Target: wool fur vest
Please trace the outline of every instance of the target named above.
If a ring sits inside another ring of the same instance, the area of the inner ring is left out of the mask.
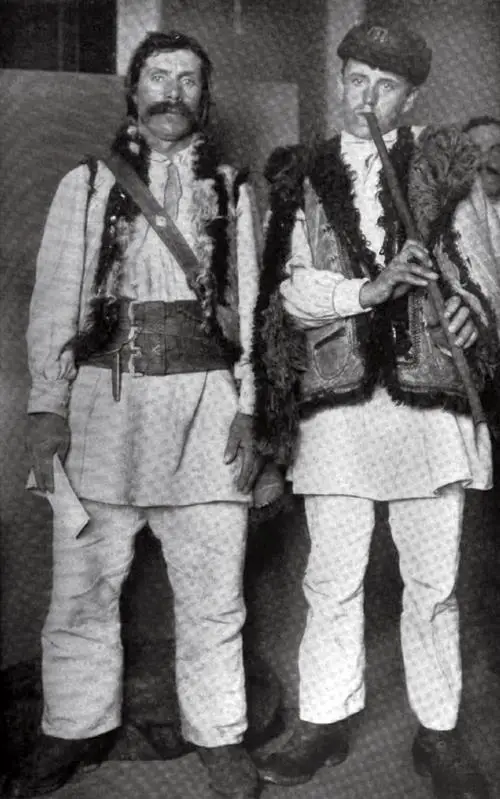
[[[247,179],[247,171],[238,173],[232,168],[220,162],[213,142],[202,134],[197,134],[192,147],[192,166],[194,177],[192,196],[191,222],[194,233],[194,251],[199,263],[199,271],[191,288],[199,299],[202,311],[204,333],[214,336],[233,364],[240,354],[238,311],[238,280],[236,234],[236,211],[240,187]],[[114,334],[118,326],[123,268],[134,222],[141,211],[127,193],[115,182],[109,192],[104,212],[104,223],[100,250],[94,278],[89,312],[82,328],[70,343],[77,364],[87,361],[91,356],[104,350]],[[134,169],[144,183],[148,184],[150,148],[133,123],[127,123],[121,128],[112,146],[112,151],[120,154]],[[94,157],[87,157],[84,162],[88,166],[89,176],[87,210],[93,195],[95,178],[102,165]]]
[[[309,241],[314,242],[313,267],[338,271],[347,278],[376,278],[381,268],[361,232],[359,214],[354,202],[353,175],[341,155],[339,134],[309,152],[300,147],[278,149],[271,156],[265,173],[270,183],[270,213],[263,259],[263,270],[256,312],[253,354],[256,379],[256,428],[260,451],[284,464],[291,461],[300,418],[322,407],[369,400],[377,384],[385,387],[394,401],[423,408],[440,407],[460,413],[469,413],[466,394],[458,373],[440,338],[428,325],[430,307],[425,290],[413,290],[400,299],[389,301],[369,312],[341,319],[310,331],[299,330],[284,309],[280,289],[290,251],[292,233],[298,209],[305,212]],[[439,275],[438,283],[445,300],[457,293],[468,306],[479,331],[479,343],[466,352],[477,386],[481,390],[486,373],[492,372],[498,355],[498,343],[493,312],[486,296],[471,274],[470,264],[460,249],[460,240],[452,225],[455,209],[471,188],[475,172],[475,153],[457,129],[427,129],[416,142],[411,128],[401,128],[389,154],[402,188]],[[383,211],[379,224],[384,228],[383,258],[386,266],[403,246],[406,234],[393,204],[383,172],[379,176],[379,196]]]

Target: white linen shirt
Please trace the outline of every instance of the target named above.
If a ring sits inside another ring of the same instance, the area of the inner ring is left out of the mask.
[[[223,456],[230,425],[236,411],[253,413],[254,388],[249,356],[251,343],[253,310],[258,290],[258,257],[255,233],[254,203],[246,186],[241,186],[236,215],[236,228],[240,323],[243,354],[234,372],[241,383],[239,398],[233,377],[227,370],[145,377],[123,374],[121,402],[112,400],[110,370],[87,365],[76,371],[71,353],[63,348],[86,317],[101,240],[105,205],[115,178],[101,165],[96,179],[95,192],[89,210],[86,244],[83,235],[88,174],[84,166],[72,171],[61,182],[50,210],[37,263],[37,278],[32,300],[27,338],[32,382],[28,412],[51,411],[70,418],[71,446],[64,467],[77,496],[107,503],[145,506],[182,505],[210,501],[250,501],[234,487],[238,464],[224,465]],[[125,261],[124,296],[141,301],[195,299],[182,270],[141,214],[134,223]],[[181,186],[177,224],[187,241],[192,244],[192,207],[193,193],[192,146],[173,156]],[[150,164],[150,189],[158,201],[163,204],[169,159],[154,153]]]

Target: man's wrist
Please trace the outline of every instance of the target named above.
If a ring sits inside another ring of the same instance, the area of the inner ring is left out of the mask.
[[[369,281],[367,278],[350,278],[343,280],[334,286],[333,293],[333,306],[335,311],[339,317],[347,317],[359,314],[368,309],[361,306],[359,301],[361,288]]]
[[[362,308],[366,310],[372,307],[377,304],[376,297],[376,293],[373,282],[367,280],[361,287],[359,294],[359,303]]]

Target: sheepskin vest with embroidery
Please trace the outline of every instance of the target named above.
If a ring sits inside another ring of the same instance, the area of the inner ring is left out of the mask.
[[[324,143],[311,155],[300,148],[280,149],[272,155],[266,172],[271,184],[271,209],[264,255],[264,270],[256,314],[254,342],[254,366],[257,380],[256,427],[261,451],[287,463],[296,437],[299,417],[323,406],[362,401],[370,397],[376,385],[384,385],[394,401],[421,407],[442,407],[466,414],[469,410],[465,390],[451,356],[436,343],[427,323],[429,307],[424,290],[418,290],[364,313],[306,331],[297,330],[283,308],[279,285],[286,276],[285,271],[297,209],[305,211],[310,243],[314,242],[313,261],[315,268],[336,270],[348,278],[376,278],[381,269],[361,232],[359,214],[354,203],[353,177],[340,152],[340,135]],[[451,222],[457,203],[469,192],[474,176],[474,159],[465,141],[454,131],[429,131],[417,145],[410,128],[401,128],[389,155],[440,276],[439,285],[445,299],[458,292],[469,306],[490,352],[489,327],[493,318],[491,309],[469,273],[467,263],[460,252]],[[383,259],[387,265],[405,243],[405,232],[395,210],[385,178],[381,172],[379,182],[382,213],[379,223],[384,229]],[[478,384],[481,388],[481,353],[478,347],[468,357]],[[442,172],[436,179],[436,163]]]

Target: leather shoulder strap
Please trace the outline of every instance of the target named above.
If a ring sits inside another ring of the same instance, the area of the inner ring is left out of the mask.
[[[114,153],[109,157],[102,159],[114,175],[118,183],[130,196],[137,205],[153,229],[175,258],[185,273],[189,286],[199,296],[199,290],[197,284],[197,277],[200,271],[200,265],[198,259],[173,220],[156,200],[150,190],[138,176],[131,166],[119,155]]]

